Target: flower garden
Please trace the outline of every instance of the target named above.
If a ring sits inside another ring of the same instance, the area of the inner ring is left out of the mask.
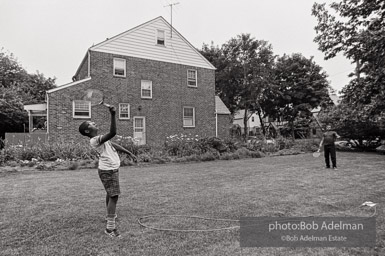
[[[286,155],[297,154],[316,151],[320,140],[314,139],[293,140],[280,137],[274,140],[256,139],[252,139],[245,142],[241,139],[231,138],[222,139],[215,137],[201,137],[189,134],[176,134],[166,137],[164,143],[156,146],[138,145],[135,139],[131,137],[115,136],[114,141],[127,149],[135,155],[136,159],[124,154],[121,155],[121,165],[125,166],[147,164],[159,164],[173,162],[207,161],[241,159],[246,158],[259,158],[269,156]],[[19,167],[35,168],[41,170],[67,169],[71,170],[89,167],[94,169],[97,165],[97,153],[87,143],[81,142],[68,142],[40,143],[28,146],[18,145],[7,146],[5,141],[5,146],[0,152],[0,166],[12,168]]]

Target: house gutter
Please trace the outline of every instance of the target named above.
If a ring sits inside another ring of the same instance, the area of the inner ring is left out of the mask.
[[[49,134],[49,126],[50,128],[49,123],[49,95],[46,91],[46,100],[47,108],[46,112],[47,110],[47,116],[46,114],[47,118],[47,125],[46,130],[47,128],[47,134]]]

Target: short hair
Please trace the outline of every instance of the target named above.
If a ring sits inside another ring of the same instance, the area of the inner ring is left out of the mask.
[[[79,132],[84,136],[88,136],[88,135],[85,131],[87,130],[89,123],[88,121],[84,121],[79,127]]]

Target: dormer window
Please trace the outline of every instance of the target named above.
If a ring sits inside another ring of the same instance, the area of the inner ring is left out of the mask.
[[[163,30],[157,30],[157,45],[161,45],[164,46],[165,44],[165,31]]]

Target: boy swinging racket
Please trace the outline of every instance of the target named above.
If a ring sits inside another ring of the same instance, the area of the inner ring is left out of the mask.
[[[93,121],[84,121],[79,127],[79,131],[81,134],[90,138],[90,144],[99,154],[98,173],[102,183],[107,193],[106,197],[107,217],[106,216],[107,225],[104,233],[111,237],[122,238],[117,229],[115,220],[117,216],[116,213],[116,207],[119,195],[120,195],[119,176],[120,159],[117,151],[123,152],[132,155],[129,151],[117,144],[110,141],[115,136],[117,131],[116,126],[116,120],[115,116],[116,110],[114,106],[108,105],[111,117],[110,131],[106,134],[102,135],[98,135],[98,127]]]

